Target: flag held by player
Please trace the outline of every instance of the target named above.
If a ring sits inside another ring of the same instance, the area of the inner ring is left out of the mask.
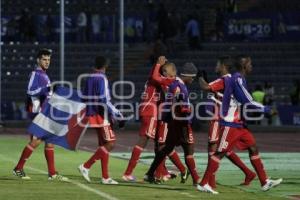
[[[70,150],[76,150],[79,145],[81,139],[86,130],[88,121],[85,115],[86,108],[86,104],[82,103],[77,91],[73,89],[64,87],[58,87],[54,93],[51,97],[46,103],[43,107],[42,111],[37,115],[29,127],[28,130],[29,133],[41,139],[46,142],[58,145]]]

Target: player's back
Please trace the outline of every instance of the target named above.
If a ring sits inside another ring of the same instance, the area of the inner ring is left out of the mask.
[[[85,82],[85,84],[82,94],[83,92],[83,100],[87,105],[87,116],[98,114],[103,114],[104,110],[103,109],[103,105],[100,105],[104,103],[103,99],[107,97],[104,93],[105,87],[107,87],[106,84],[107,79],[106,78],[105,74],[101,72],[95,71],[88,76]]]

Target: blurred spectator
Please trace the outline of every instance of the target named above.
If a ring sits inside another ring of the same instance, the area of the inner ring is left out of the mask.
[[[295,79],[294,84],[291,90],[290,95],[292,105],[299,105],[300,103],[300,80],[296,80]]]
[[[109,17],[105,16],[103,17],[102,18],[100,27],[101,33],[101,38],[103,42],[105,42],[109,41],[109,35],[110,21]]]
[[[157,33],[156,16],[157,14],[154,8],[154,4],[152,3],[148,3],[146,6],[147,13],[146,14],[145,22],[144,35],[147,42],[149,42],[154,41],[155,35],[156,31]]]
[[[264,104],[265,100],[265,95],[266,95],[261,86],[262,85],[257,85],[256,84],[255,89],[252,93],[253,100],[259,103]]]
[[[17,20],[16,18],[12,18],[12,19],[8,21],[7,26],[7,38],[9,41],[13,41],[17,38],[15,38],[18,32],[18,25]]]
[[[264,90],[265,96],[264,104],[267,105],[272,105],[274,101],[275,90],[274,89],[273,85],[269,82],[265,82],[263,92]]]
[[[85,43],[87,40],[87,19],[88,21],[86,13],[83,11],[81,12],[80,13],[77,18],[77,42],[81,43]]]
[[[215,18],[216,16],[215,23],[216,35],[217,41],[223,41],[224,36],[223,32],[223,28],[224,14],[223,10],[219,7],[216,9]]]
[[[228,13],[233,13],[237,12],[237,7],[236,0],[226,0],[226,9]]]
[[[135,21],[131,18],[127,18],[129,19],[125,20],[125,26],[124,24],[125,28],[124,27],[125,35],[125,42],[129,44],[132,44],[133,43],[135,38],[135,34],[136,34],[134,26],[135,26]]]
[[[46,23],[47,41],[49,42],[53,42],[54,40],[54,33],[55,35],[54,28],[54,21],[50,13],[51,13],[51,10],[50,10],[47,16]]]
[[[211,30],[209,33],[209,37],[208,35],[209,38],[208,38],[210,42],[217,42],[218,40],[217,34],[215,30]]]
[[[100,18],[99,14],[93,14],[91,18],[92,30],[92,42],[99,42],[100,40]]]
[[[253,100],[261,104],[264,104],[265,98],[265,94],[261,86],[262,85],[257,85],[256,84],[255,89],[252,93]],[[254,117],[258,117],[262,115],[260,114],[262,113],[258,112],[259,113],[255,112],[251,115]],[[259,119],[258,121],[254,121],[255,124],[259,124],[261,123]]]
[[[162,39],[163,41],[164,42],[165,42],[167,31],[168,16],[168,12],[165,7],[163,3],[160,3],[159,8],[157,12],[158,31],[158,37]]]
[[[164,43],[166,44],[168,52],[171,54],[174,52],[175,42],[178,32],[178,28],[181,28],[177,26],[176,19],[173,13],[169,12],[168,15],[167,23],[166,28],[165,38]]]
[[[264,103],[264,105],[272,106],[273,105],[275,92],[273,85],[269,82],[265,82],[264,86],[264,90],[263,88],[265,94]],[[268,114],[265,115],[268,120],[268,124],[271,125],[272,123],[272,116]]]
[[[151,65],[152,66],[156,61],[159,56],[163,55],[167,55],[167,48],[164,44],[160,39],[158,39],[154,42],[153,42],[149,48],[145,53],[145,58],[148,59]]]
[[[29,9],[27,8],[26,8],[22,10],[22,12],[21,16],[19,20],[19,26],[21,41],[27,42],[31,42],[35,41],[35,32],[34,21],[33,16],[29,13]]]
[[[191,15],[190,15],[187,22],[186,27],[185,33],[188,38],[189,46],[191,50],[194,50],[199,49],[199,45],[200,33],[199,24],[195,16]]]

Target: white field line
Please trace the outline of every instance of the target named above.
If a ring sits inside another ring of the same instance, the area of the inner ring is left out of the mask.
[[[97,195],[105,199],[110,200],[119,200],[118,198],[114,197],[109,194],[102,192],[99,190],[97,190],[79,182],[72,180],[67,181],[69,182],[74,185],[75,185],[80,188],[84,190],[88,191]],[[32,171],[34,171],[43,174],[49,174],[46,171],[31,167],[27,166],[26,167],[26,168]],[[3,160],[8,161],[12,163],[15,163],[15,161],[4,156],[5,155],[0,154],[0,158]]]

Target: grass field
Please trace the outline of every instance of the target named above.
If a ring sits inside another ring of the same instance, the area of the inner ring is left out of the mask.
[[[59,148],[56,149],[56,166],[58,171],[71,179],[71,183],[61,182],[52,182],[47,180],[47,169],[42,146],[35,152],[27,163],[25,169],[27,173],[32,179],[27,181],[18,179],[12,175],[12,169],[17,161],[22,150],[27,141],[18,137],[2,136],[0,138],[0,200],[16,200],[14,199],[31,200],[40,199],[47,200],[65,200],[70,199],[74,200],[93,199],[139,199],[148,200],[157,198],[162,199],[224,199],[256,199],[274,200],[291,198],[293,194],[297,200],[300,196],[300,153],[266,153],[262,154],[269,176],[276,178],[281,177],[285,180],[280,186],[268,192],[261,192],[257,178],[250,187],[242,187],[238,185],[244,177],[242,173],[233,166],[225,159],[222,162],[222,166],[218,173],[217,177],[219,185],[217,189],[221,194],[215,195],[197,192],[192,185],[190,180],[185,184],[180,184],[178,179],[172,180],[161,185],[156,185],[139,182],[139,183],[123,183],[120,178],[127,164],[126,158],[130,157],[130,153],[112,153],[113,157],[110,160],[110,175],[121,183],[116,186],[100,185],[100,166],[99,162],[95,164],[90,172],[92,183],[86,183],[77,171],[77,166],[87,159],[92,153],[82,151],[76,152],[72,152]],[[135,171],[135,175],[141,179],[148,168],[147,163],[151,162],[152,154],[143,154],[142,160],[143,164],[139,164]],[[202,175],[206,165],[206,157],[204,153],[196,155],[198,170]],[[243,159],[250,166],[246,154],[240,154]]]

